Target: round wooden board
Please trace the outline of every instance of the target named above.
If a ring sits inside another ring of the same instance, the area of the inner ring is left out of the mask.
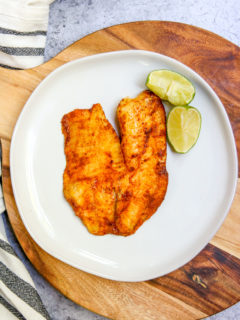
[[[191,26],[172,22],[146,21],[115,26],[99,31],[84,38],[73,44],[47,63],[33,69],[17,71],[0,68],[0,132],[3,154],[3,181],[4,195],[9,218],[14,231],[24,251],[37,270],[57,289],[70,299],[86,308],[110,318],[117,319],[197,319],[206,317],[227,308],[240,300],[240,235],[239,231],[240,219],[240,183],[231,209],[224,223],[221,228],[212,240],[200,254],[187,264],[179,269],[165,276],[150,281],[134,283],[119,282],[103,279],[76,269],[54,258],[44,251],[35,243],[26,230],[21,220],[13,197],[9,169],[9,147],[14,126],[21,110],[33,90],[47,74],[59,66],[70,60],[102,52],[131,49],[141,49],[158,52],[174,58],[189,66],[202,76],[218,94],[228,113],[234,131],[239,155],[240,144],[240,48],[226,40],[210,32]]]

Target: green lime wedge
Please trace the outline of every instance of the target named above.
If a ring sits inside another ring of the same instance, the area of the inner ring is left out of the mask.
[[[195,108],[190,106],[177,106],[172,108],[168,115],[167,120],[167,132],[168,140],[171,145],[176,152],[181,153],[185,153],[189,151],[196,143],[198,139],[201,127],[201,115],[199,111]]]
[[[166,69],[157,70],[153,71],[149,74],[147,78],[146,85],[149,89],[161,98],[161,99],[169,101],[171,104],[179,106],[186,105],[190,103],[194,97],[195,93],[195,89],[192,83],[186,78],[180,74]]]

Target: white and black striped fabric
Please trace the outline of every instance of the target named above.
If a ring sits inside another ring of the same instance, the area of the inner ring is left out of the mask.
[[[54,0],[0,0],[0,67],[15,69],[26,69],[34,67],[44,62],[44,51],[46,40],[46,35],[48,23],[49,5]],[[30,320],[49,320],[50,318],[44,306],[32,280],[26,268],[9,243],[6,237],[1,215],[5,210],[1,185],[1,169],[0,172],[0,269],[0,319],[9,320],[23,319]],[[1,168],[1,150],[0,152],[0,170]]]
[[[15,69],[25,69],[34,67],[44,62],[44,51],[46,40],[46,33],[48,24],[49,4],[54,0],[0,0],[0,66]]]
[[[27,270],[12,248],[2,234],[0,232],[0,315],[1,319],[28,319],[45,320],[50,318],[34,286],[34,284]],[[2,317],[4,313],[5,317]]]

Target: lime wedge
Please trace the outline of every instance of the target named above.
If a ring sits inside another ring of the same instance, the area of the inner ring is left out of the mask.
[[[195,93],[195,89],[192,83],[186,78],[180,74],[169,70],[162,69],[153,71],[149,74],[147,78],[146,85],[148,88],[162,99],[168,101],[172,104],[177,106],[186,105],[190,103],[194,97]]]
[[[169,142],[175,151],[179,153],[186,153],[194,146],[198,139],[201,127],[201,115],[199,111],[195,108],[190,106],[177,106],[172,108],[168,115],[167,122],[167,133]]]

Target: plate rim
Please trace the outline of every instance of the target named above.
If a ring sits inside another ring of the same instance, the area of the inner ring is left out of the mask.
[[[14,197],[20,217],[26,229],[35,242],[46,252],[55,258],[82,271],[104,278],[117,281],[126,281],[130,282],[145,281],[165,275],[181,267],[190,261],[201,252],[204,247],[210,242],[223,223],[229,211],[233,201],[236,191],[238,179],[238,159],[235,139],[229,117],[223,104],[218,96],[205,79],[204,79],[194,70],[178,60],[156,52],[145,50],[131,49],[129,50],[122,50],[99,53],[75,59],[65,63],[52,71],[36,86],[26,101],[15,124],[11,140],[10,151],[10,174],[13,193]],[[143,277],[137,277],[133,279],[126,276],[122,277],[116,277],[107,273],[97,272],[88,268],[82,267],[54,253],[54,249],[44,248],[41,242],[30,229],[21,209],[21,205],[17,197],[17,188],[14,179],[15,169],[13,169],[14,144],[20,123],[23,116],[28,109],[28,105],[31,105],[31,99],[36,93],[39,87],[44,86],[46,81],[47,81],[58,72],[59,72],[71,65],[79,62],[79,61],[83,62],[93,60],[97,57],[102,56],[120,55],[142,54],[147,55],[159,56],[164,60],[179,64],[186,69],[195,75],[202,85],[209,90],[216,100],[218,104],[218,111],[222,112],[222,116],[224,117],[224,122],[227,126],[228,133],[230,134],[229,138],[231,141],[232,152],[234,164],[233,173],[235,179],[232,183],[231,197],[230,195],[227,202],[228,203],[227,208],[222,214],[222,215],[212,232],[205,238],[204,245],[200,244],[195,250],[191,250],[192,253],[185,259],[182,259],[181,262],[169,269],[169,271]]]

